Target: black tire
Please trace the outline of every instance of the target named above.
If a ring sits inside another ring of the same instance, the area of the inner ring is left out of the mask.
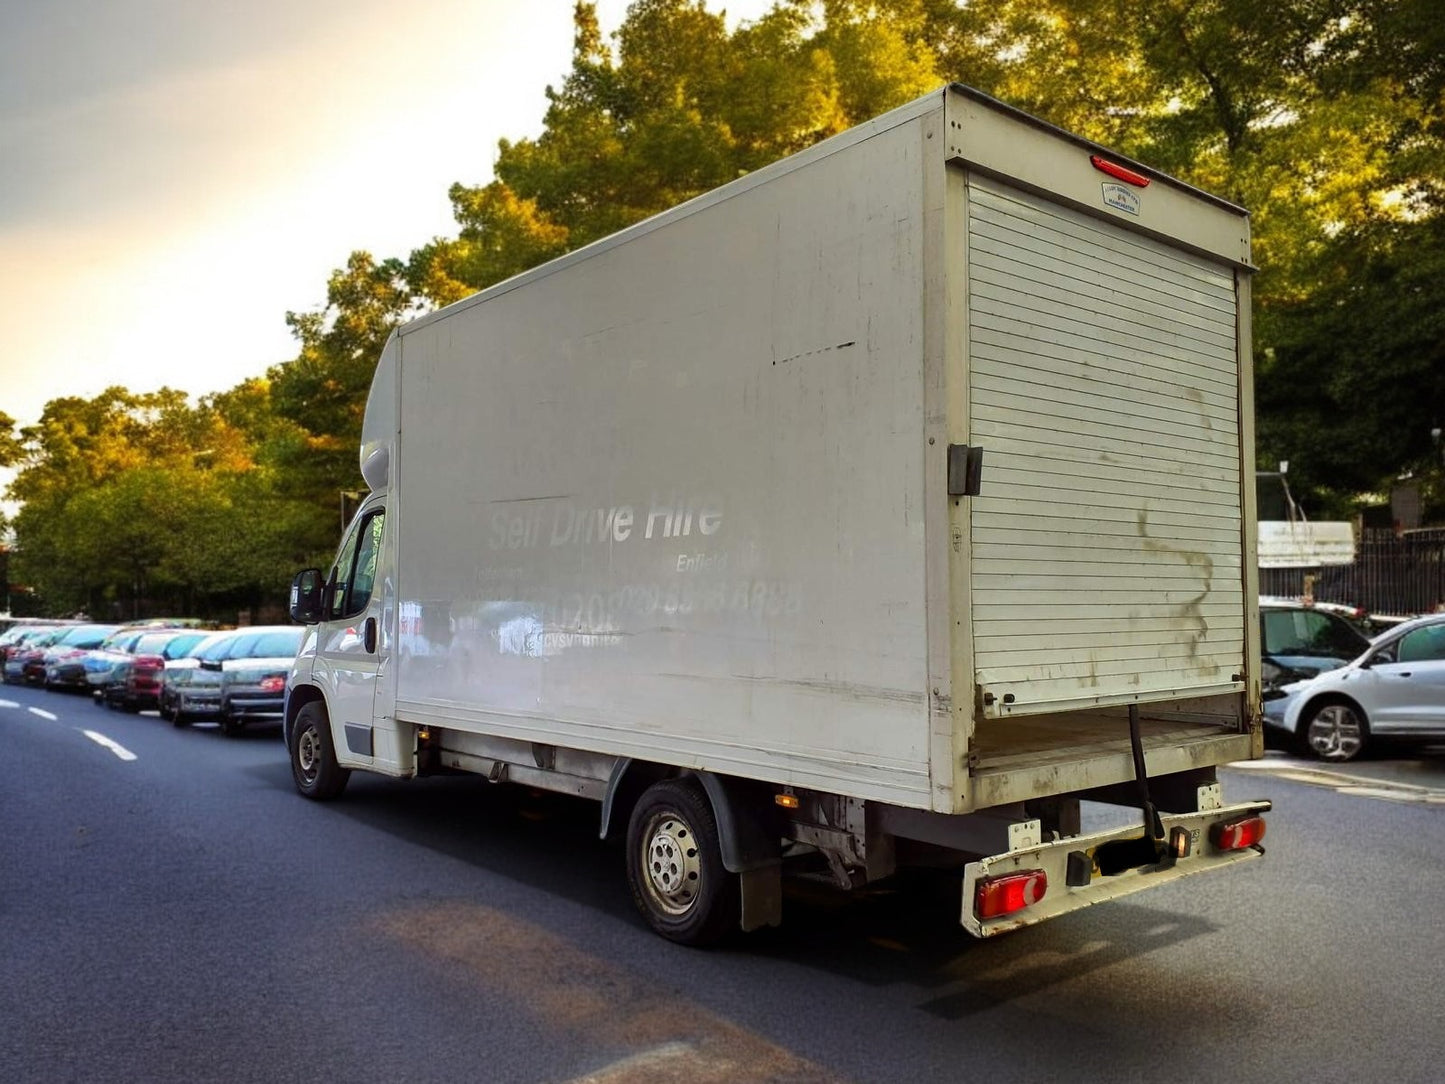
[[[650,926],[660,935],[681,945],[700,946],[712,944],[739,927],[741,899],[737,877],[723,867],[715,815],[704,791],[692,780],[670,779],[653,784],[640,798],[630,817],[627,841],[627,875],[634,902]]]
[[[313,701],[301,707],[291,727],[288,744],[293,778],[299,792],[306,797],[316,800],[328,800],[336,797],[343,791],[350,777],[350,770],[340,767],[335,757],[328,716],[321,702]]]
[[[1343,763],[1355,759],[1363,753],[1371,740],[1368,719],[1357,705],[1343,699],[1329,699],[1308,706],[1301,717],[1296,737],[1297,747],[1301,753],[1329,763]]]
[[[163,707],[162,712],[163,717],[168,717],[174,727],[179,728],[184,728],[189,726],[191,721],[189,717],[182,711],[177,700],[176,705],[171,708],[168,716],[167,716]]]
[[[227,736],[238,736],[244,727],[244,722],[223,707],[219,719],[219,726],[222,733]]]

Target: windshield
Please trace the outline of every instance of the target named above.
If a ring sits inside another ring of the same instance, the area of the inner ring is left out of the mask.
[[[1341,617],[1320,611],[1303,609],[1286,609],[1261,611],[1264,655],[1299,656],[1349,660],[1357,657],[1369,647],[1368,639]]]
[[[229,657],[229,649],[236,638],[235,632],[228,632],[210,637],[196,648],[192,653],[192,657],[205,661],[215,661]]]
[[[137,655],[160,655],[168,645],[180,637],[175,631],[152,631],[139,634],[129,645],[128,650]],[[193,642],[198,642],[201,637],[197,636]]]
[[[78,626],[65,633],[57,642],[57,646],[64,646],[89,649],[97,647],[110,635],[115,631],[115,626]]]
[[[207,638],[208,634],[199,632],[188,632],[171,637],[159,653],[168,659],[173,659],[185,657]]]
[[[240,637],[225,657],[229,659],[294,656],[299,648],[304,629],[298,626],[293,628],[271,628],[257,629]]]
[[[299,649],[304,629],[298,628],[272,632],[260,637],[254,645],[251,653],[253,657],[279,657],[294,656]]]

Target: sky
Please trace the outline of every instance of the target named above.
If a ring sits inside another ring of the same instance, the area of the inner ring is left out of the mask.
[[[92,396],[117,383],[139,393],[170,385],[198,395],[229,388],[296,354],[284,314],[322,306],[327,277],[355,249],[401,258],[433,237],[455,235],[447,188],[489,181],[498,141],[540,134],[548,84],[560,84],[571,62],[573,0],[27,0],[0,0],[0,316],[9,342],[0,362],[0,410],[22,425],[34,422],[52,397]],[[772,0],[709,0],[708,8],[728,11],[730,26],[768,10]],[[599,0],[599,16],[605,36],[621,25],[627,0]]]

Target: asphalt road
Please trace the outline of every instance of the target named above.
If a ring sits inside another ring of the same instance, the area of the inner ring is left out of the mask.
[[[853,898],[822,889],[789,889],[784,926],[708,952],[676,948],[647,932],[628,901],[618,849],[595,839],[596,806],[455,777],[405,783],[358,776],[340,802],[318,806],[296,796],[275,730],[228,739],[207,724],[180,731],[154,717],[107,713],[81,698],[5,687],[0,702],[0,1081],[602,1081],[1131,1081],[1430,1081],[1445,1079],[1445,922],[1445,760],[1373,762],[1336,777],[1282,757],[1225,776],[1226,798],[1273,797],[1266,858],[1234,873],[1190,878],[990,942],[975,942],[957,928],[958,883],[928,876]]]

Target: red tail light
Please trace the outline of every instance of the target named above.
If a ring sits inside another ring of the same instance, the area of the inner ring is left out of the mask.
[[[286,684],[286,680],[285,676],[273,675],[262,679],[259,684],[259,688],[265,692],[283,692]]]
[[[1216,848],[1223,850],[1241,850],[1255,846],[1264,838],[1266,826],[1263,817],[1253,816],[1238,821],[1215,824],[1210,830],[1211,840]]]
[[[1047,876],[1044,870],[1031,870],[984,879],[976,884],[975,914],[982,921],[1016,912],[1041,900],[1047,891]]]

